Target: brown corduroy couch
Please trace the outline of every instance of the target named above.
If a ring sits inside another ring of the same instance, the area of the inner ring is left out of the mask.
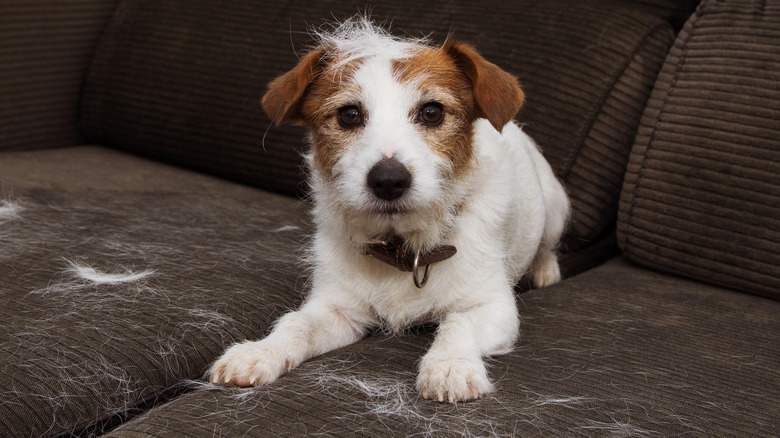
[[[565,281],[539,291],[517,285],[522,334],[514,352],[489,361],[496,392],[478,401],[451,405],[422,400],[414,391],[414,370],[436,327],[417,327],[402,335],[373,334],[358,343],[308,361],[269,387],[242,389],[209,386],[202,378],[209,364],[233,341],[262,337],[276,317],[299,304],[308,286],[300,250],[311,230],[300,153],[305,147],[299,127],[272,127],[258,104],[269,80],[292,67],[310,42],[307,27],[366,10],[366,4],[349,0],[271,2],[176,0],[13,0],[0,3],[0,436],[222,437],[267,436],[778,436],[780,427],[780,0],[629,1],[397,2],[370,7],[373,18],[392,21],[393,31],[442,41],[450,30],[522,80],[528,102],[517,118],[540,145],[571,196],[574,214],[562,246]]]

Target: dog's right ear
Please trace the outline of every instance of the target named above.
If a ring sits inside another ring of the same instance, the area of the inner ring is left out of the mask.
[[[505,71],[496,65],[486,60],[470,45],[458,42],[449,36],[445,42],[442,50],[449,55],[472,82],[475,99],[483,117],[487,118],[497,131],[501,132],[505,124],[511,120],[522,106],[524,99],[524,94],[516,77]]]
[[[288,122],[300,124],[304,122],[301,107],[301,101],[308,85],[324,70],[323,61],[327,49],[320,47],[309,53],[301,59],[295,68],[275,79],[269,85],[268,90],[262,99],[262,107],[276,125]]]

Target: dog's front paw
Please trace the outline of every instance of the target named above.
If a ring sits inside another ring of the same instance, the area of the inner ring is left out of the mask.
[[[493,390],[493,386],[488,378],[486,369],[481,359],[454,358],[446,359],[427,360],[424,358],[420,368],[420,372],[417,378],[417,391],[426,399],[433,399],[442,402],[446,401],[452,403],[477,399]]]
[[[211,384],[230,384],[242,387],[262,385],[274,382],[278,377],[287,372],[295,366],[292,359],[278,351],[265,345],[263,341],[247,342],[234,345],[227,350],[212,366],[209,371]]]

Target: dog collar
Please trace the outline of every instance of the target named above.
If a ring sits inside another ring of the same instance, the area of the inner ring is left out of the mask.
[[[414,281],[416,287],[422,288],[427,282],[431,267],[431,264],[448,259],[455,255],[457,251],[456,247],[451,245],[443,245],[437,246],[425,253],[405,251],[402,238],[397,236],[390,239],[367,245],[365,253],[379,260],[404,272],[412,272]],[[425,267],[422,278],[419,277],[419,268],[423,266]]]

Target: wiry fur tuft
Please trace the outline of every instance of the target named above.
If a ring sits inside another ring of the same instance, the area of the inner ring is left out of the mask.
[[[337,71],[346,65],[362,59],[378,56],[382,56],[394,59],[405,59],[417,53],[424,47],[429,47],[431,43],[428,38],[401,38],[393,35],[385,29],[372,21],[368,15],[358,14],[344,21],[327,23],[310,31],[320,47],[326,47],[326,56],[330,59],[329,68],[333,71]]]

